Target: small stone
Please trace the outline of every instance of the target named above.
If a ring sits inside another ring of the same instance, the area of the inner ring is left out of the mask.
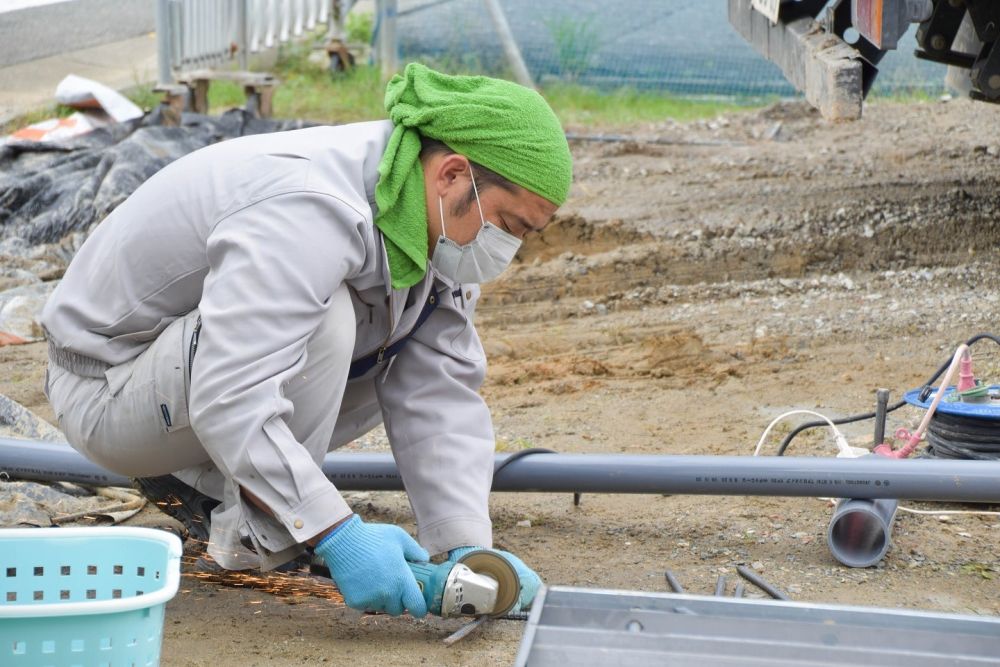
[[[755,561],[751,563],[751,567],[756,570],[763,570],[764,566],[764,563],[760,561]]]
[[[592,301],[588,300],[584,300],[581,305],[582,309],[587,312],[593,311],[595,309],[595,305]]]
[[[527,519],[519,521],[516,524],[517,527],[530,528],[532,525],[531,521]]]
[[[56,282],[49,282],[22,286],[0,293],[0,330],[20,337],[30,342],[42,340],[44,335],[38,320],[49,295],[56,286]]]

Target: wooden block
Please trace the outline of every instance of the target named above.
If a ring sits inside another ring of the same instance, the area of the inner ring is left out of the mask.
[[[862,109],[863,91],[862,65],[859,53],[836,36],[825,32],[813,18],[802,18],[786,23],[771,24],[766,17],[752,9],[750,0],[728,0],[730,21],[734,28],[760,53],[779,66],[790,83],[805,94],[807,100],[821,112],[824,117],[833,120],[860,119]]]

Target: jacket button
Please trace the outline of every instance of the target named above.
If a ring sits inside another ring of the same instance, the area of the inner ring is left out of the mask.
[[[304,524],[302,520],[300,519],[296,519],[293,524],[296,529],[302,529]]]
[[[467,291],[465,296],[467,300],[471,300],[472,296],[472,294],[471,290],[469,291]]]

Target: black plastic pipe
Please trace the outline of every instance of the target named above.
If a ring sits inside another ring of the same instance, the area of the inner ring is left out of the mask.
[[[890,393],[889,389],[883,388],[879,388],[876,392],[876,405],[873,446],[877,446],[885,442],[885,437],[886,423]]]
[[[565,454],[536,454],[513,461],[494,474],[493,491],[785,496],[855,498],[889,498],[935,501],[976,502],[1000,502],[1000,461],[941,460],[933,459],[897,460],[874,456],[855,459],[786,457]],[[128,485],[128,478],[92,464],[66,444],[0,438],[0,472],[19,479],[110,485]],[[404,490],[391,453],[337,453],[326,456],[322,471],[342,490]],[[511,455],[497,454],[498,465]]]

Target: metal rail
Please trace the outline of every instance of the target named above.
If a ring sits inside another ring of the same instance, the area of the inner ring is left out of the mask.
[[[172,84],[176,73],[218,66],[232,60],[234,56],[238,59],[240,69],[247,70],[249,54],[268,50],[301,36],[319,25],[336,24],[330,26],[330,34],[342,35],[344,17],[352,4],[352,0],[157,0],[156,23],[158,46],[158,76],[160,85]]]

